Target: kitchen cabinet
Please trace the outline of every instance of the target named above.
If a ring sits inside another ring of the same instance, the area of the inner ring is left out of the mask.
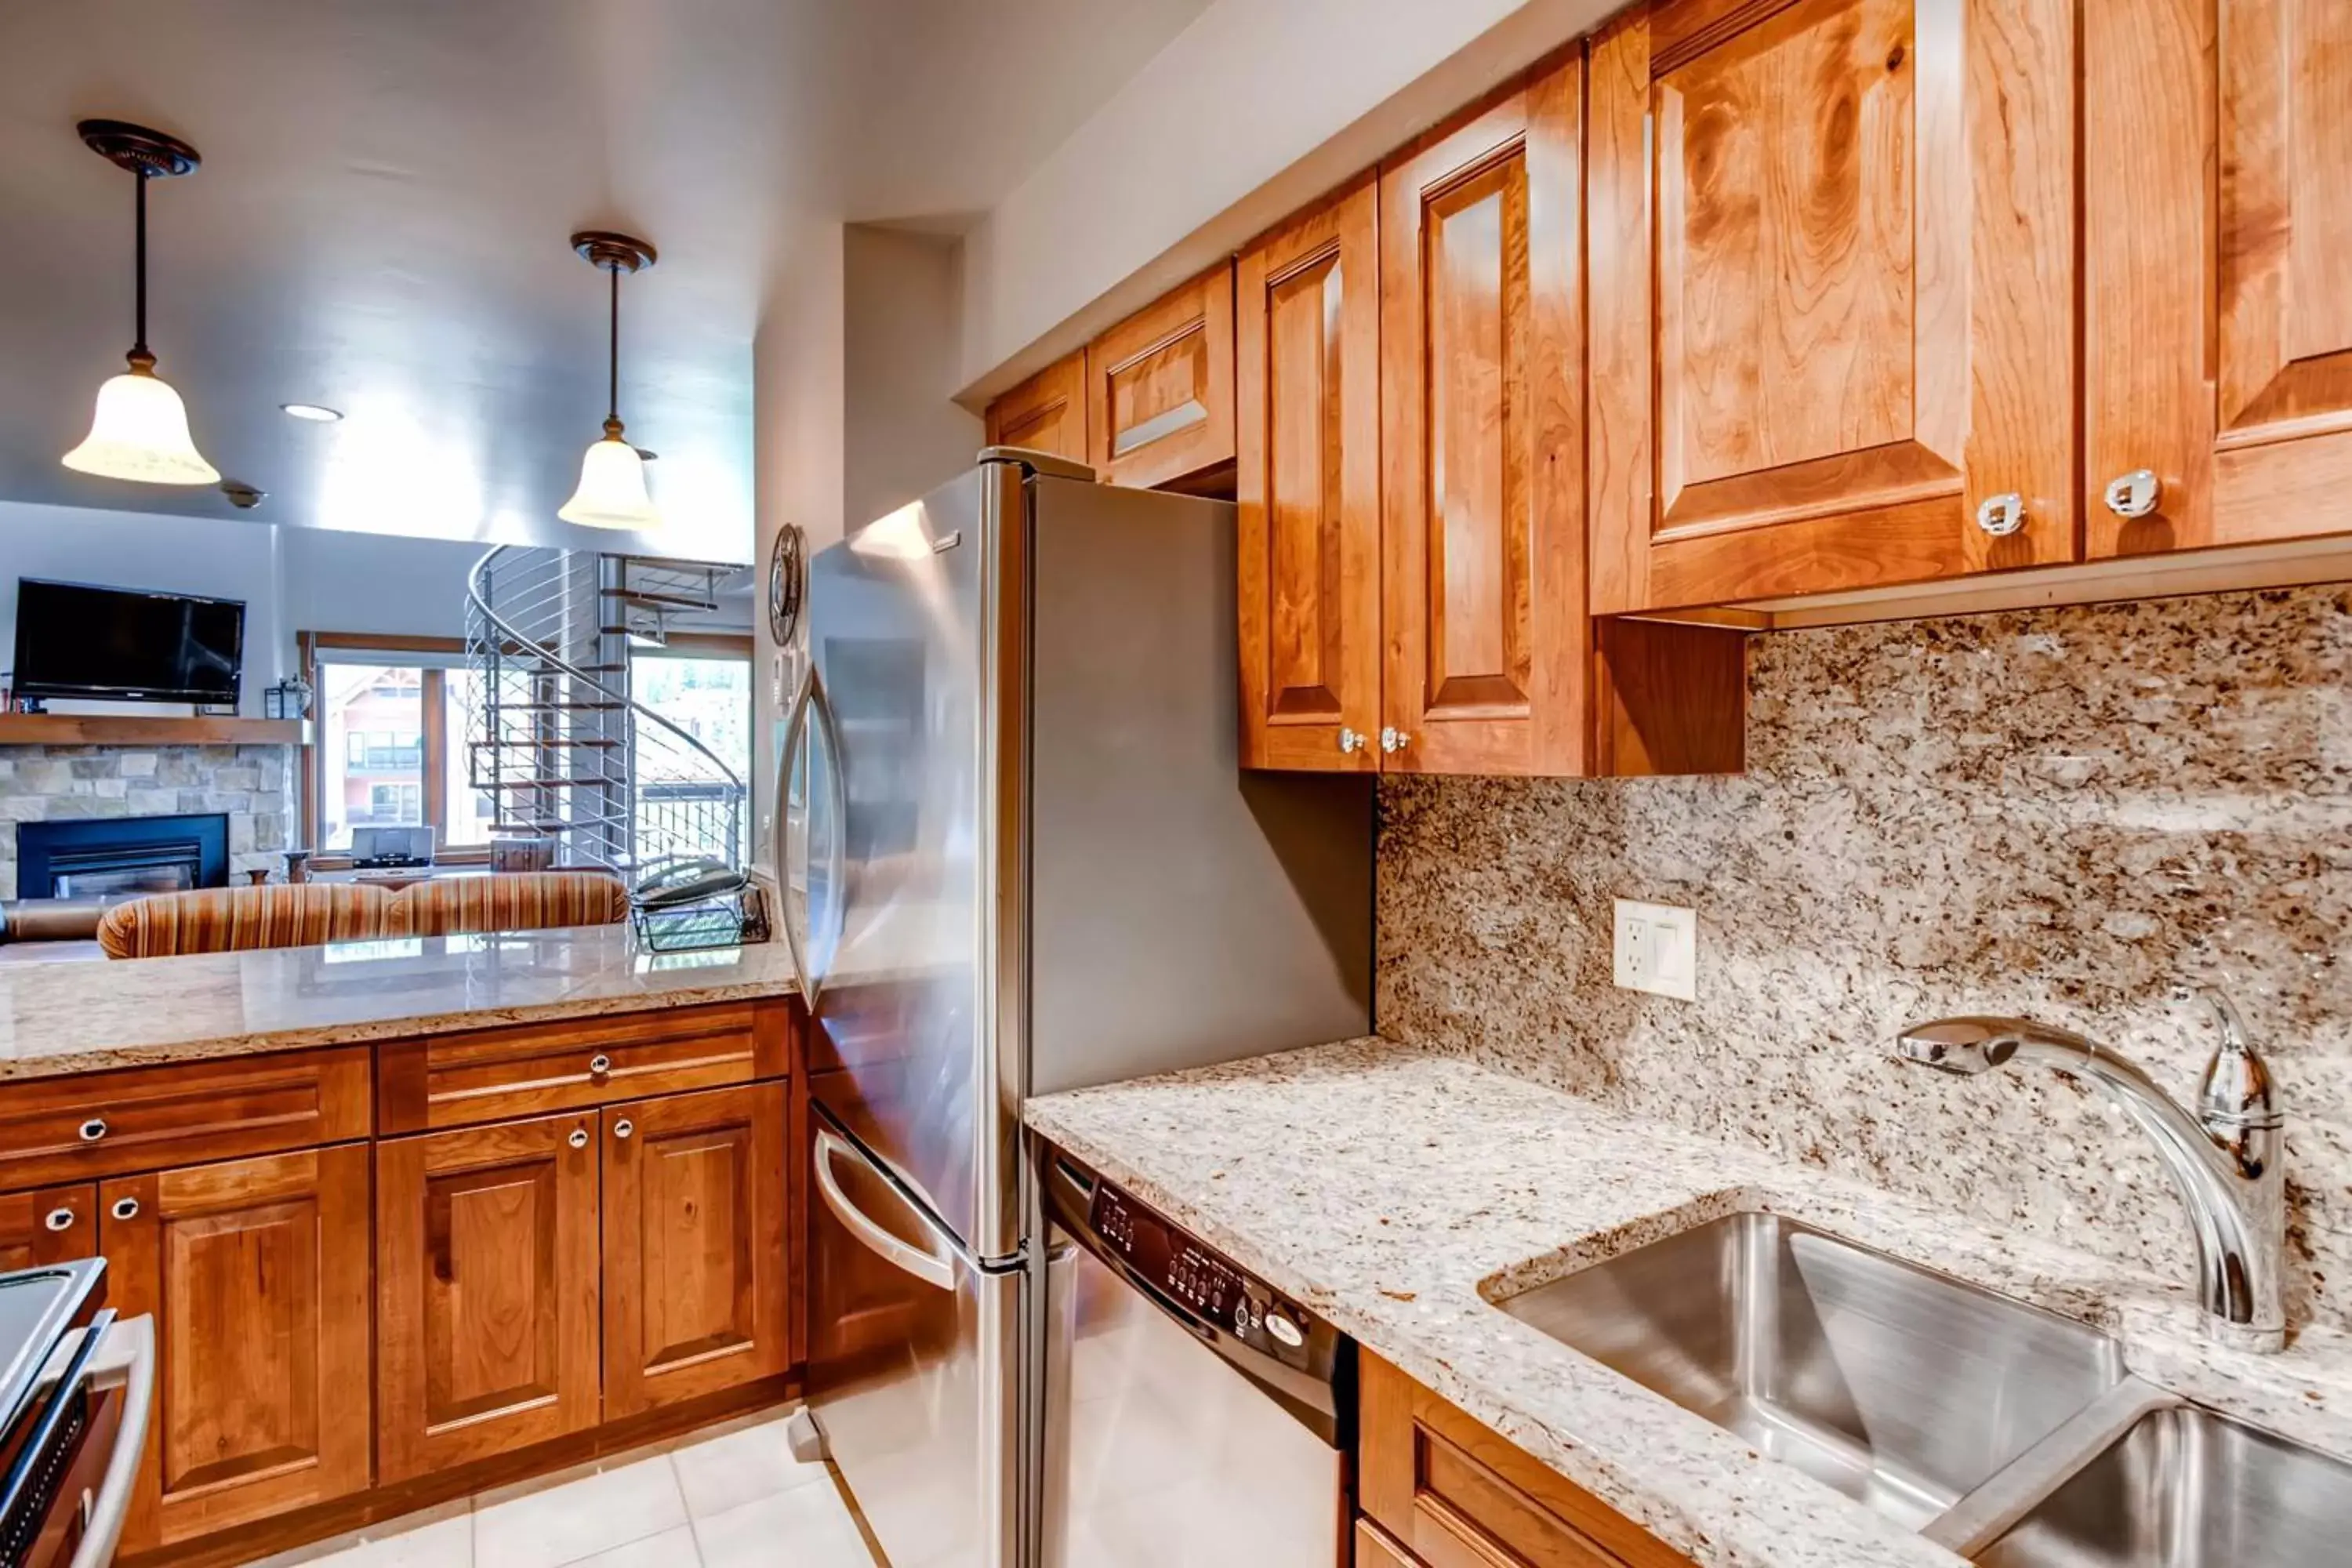
[[[1138,488],[1213,489],[1226,476],[1234,458],[1234,279],[1230,263],[1210,270],[1093,340],[1086,350],[1088,460],[1102,482]]]
[[[597,1113],[589,1110],[388,1140],[376,1146],[376,1302],[380,1466],[384,1482],[398,1481],[593,1426],[600,1419],[600,1192]]]
[[[1374,772],[1380,758],[1372,740],[1380,723],[1381,437],[1378,205],[1375,180],[1368,176],[1252,245],[1236,264],[1238,583],[1244,766]]]
[[[354,1143],[115,1178],[97,1189],[110,1304],[126,1317],[153,1314],[161,1362],[148,1452],[125,1531],[126,1552],[187,1540],[236,1524],[358,1493],[370,1484],[369,1168],[367,1146]]]
[[[986,445],[1024,447],[1082,463],[1091,461],[1087,424],[1087,376],[1085,353],[1081,350],[1049,366],[992,400],[986,409],[984,422]]]
[[[764,1084],[614,1105],[603,1112],[604,1398],[606,1419],[781,1373],[790,1365],[787,1250],[788,1205],[786,1093],[782,1083]]]
[[[2343,498],[2352,486],[2352,290],[2345,283],[2352,230],[2352,17],[2341,6],[2274,0],[2112,0],[2084,8],[2084,513],[2089,555],[2100,558],[2352,531]]]
[[[1359,1504],[1373,1528],[1359,1530],[1361,1564],[1426,1564],[1431,1568],[1688,1568],[1689,1560],[1388,1363],[1365,1351],[1360,1357]]]
[[[2075,349],[2076,7],[2063,0],[1994,0],[1964,7],[1898,0],[1656,0],[1618,16],[1589,41],[1590,474],[1594,609],[1609,613],[1730,604],[2074,562],[2080,553],[2074,434],[2080,403]]]
[[[99,1247],[96,1194],[94,1186],[85,1184],[0,1194],[0,1273],[92,1257]]]

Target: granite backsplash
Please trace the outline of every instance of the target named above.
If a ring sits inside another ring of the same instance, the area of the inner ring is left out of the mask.
[[[1772,634],[1752,643],[1748,772],[1742,776],[1591,782],[1396,777],[1381,787],[1378,1020],[1387,1037],[1477,1057],[1610,1105],[1969,1210],[2188,1281],[2191,1252],[2180,1203],[2138,1131],[2073,1081],[2032,1070],[1950,1079],[1890,1061],[1884,1044],[1904,1023],[1958,1011],[2022,1013],[2076,1028],[2123,1049],[2186,1099],[2213,1042],[2209,1022],[2183,988],[2218,984],[2233,997],[2276,1072],[2290,1121],[2292,1317],[2352,1326],[2352,589],[2320,587]],[[1701,968],[1693,1004],[1621,992],[1611,985],[1612,896],[1688,904],[1698,911]]]

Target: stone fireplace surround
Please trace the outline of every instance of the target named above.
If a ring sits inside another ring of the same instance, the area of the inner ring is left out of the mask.
[[[228,818],[229,878],[238,881],[248,868],[279,868],[281,852],[294,845],[298,813],[296,747],[283,744],[208,745],[30,745],[0,747],[0,898],[17,898],[17,823],[221,813]]]

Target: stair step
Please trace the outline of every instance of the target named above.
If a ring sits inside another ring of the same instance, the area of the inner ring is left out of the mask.
[[[628,604],[635,604],[658,608],[677,608],[713,612],[719,607],[717,602],[709,597],[662,593],[635,588],[608,587],[599,590],[603,597]]]
[[[533,700],[514,702],[500,702],[496,705],[504,712],[541,712],[613,711],[625,709],[629,704],[619,700],[566,700],[548,701]]]
[[[625,786],[625,779],[612,775],[588,775],[584,776],[539,777],[499,781],[488,784],[476,783],[473,787],[481,791],[546,789],[568,787],[607,787],[618,789]]]
[[[626,742],[617,738],[541,737],[516,737],[502,739],[475,739],[468,743],[477,751],[497,748],[582,748],[612,749],[623,746]]]

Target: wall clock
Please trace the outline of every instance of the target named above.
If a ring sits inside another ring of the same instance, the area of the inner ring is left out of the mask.
[[[801,618],[805,584],[804,534],[799,525],[786,524],[778,530],[772,551],[768,579],[768,620],[772,640],[780,649],[793,647]]]

